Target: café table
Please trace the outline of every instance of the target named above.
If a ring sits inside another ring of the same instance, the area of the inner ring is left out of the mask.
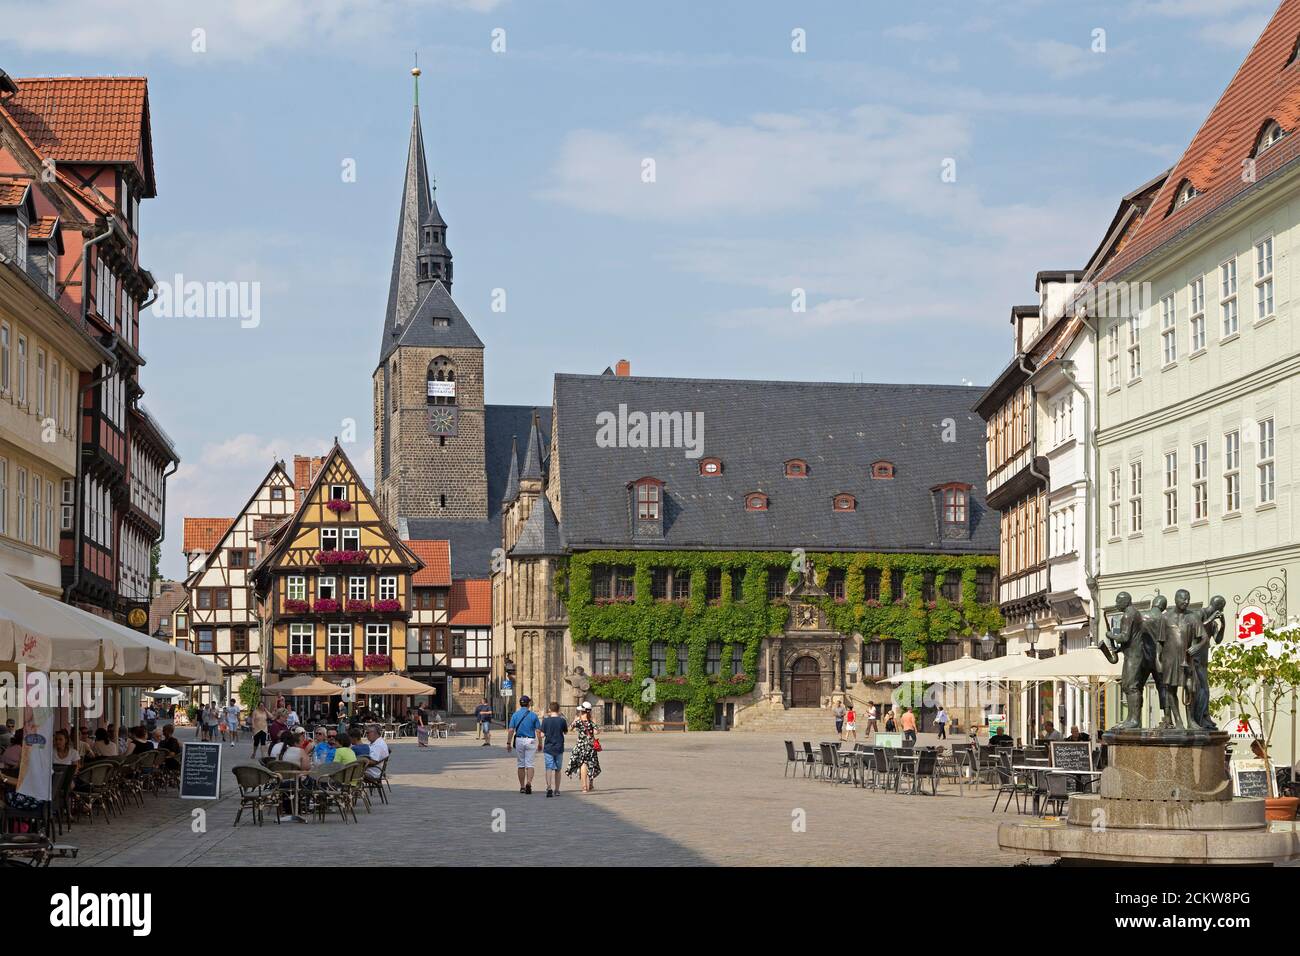
[[[293,784],[292,813],[288,816],[280,818],[282,822],[301,823],[308,823],[306,819],[300,815],[300,779],[310,771],[302,769],[284,769],[277,772],[283,777],[287,776],[292,778]]]
[[[893,753],[887,752],[888,759],[897,763],[906,762],[913,762],[918,763],[921,755],[918,751],[911,754]],[[911,786],[909,792],[914,794],[919,792],[918,786],[919,782],[918,774],[913,773]],[[901,772],[896,769],[895,776],[895,793],[900,792],[901,776]]]

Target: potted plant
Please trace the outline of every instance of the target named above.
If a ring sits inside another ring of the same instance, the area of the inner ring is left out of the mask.
[[[400,612],[402,607],[399,599],[380,599],[375,602],[374,607],[374,611],[383,613]]]
[[[374,669],[378,668],[387,669],[391,668],[392,664],[392,659],[390,655],[380,654],[368,654],[363,657],[363,666],[368,669]]]
[[[327,670],[352,670],[354,663],[353,655],[348,654],[336,654],[327,656],[326,661]]]
[[[314,659],[311,655],[301,654],[290,655],[287,660],[288,667],[293,670],[302,670],[311,669],[314,665]]]
[[[352,506],[350,502],[346,500],[332,499],[326,502],[327,509],[334,513],[338,514],[345,513],[351,510]]]
[[[286,599],[284,603],[284,609],[286,613],[293,614],[306,613],[309,608],[307,600],[293,599]]]
[[[1300,685],[1300,640],[1293,631],[1278,632],[1265,628],[1260,639],[1247,643],[1233,642],[1217,648],[1211,656],[1208,669],[1209,685],[1221,693],[1211,701],[1212,711],[1219,712],[1227,711],[1250,736],[1252,751],[1262,758],[1268,771],[1271,792],[1276,783],[1269,755],[1269,745],[1283,701]],[[1300,798],[1296,797],[1271,797],[1266,800],[1266,818],[1272,820],[1295,820]]]
[[[328,598],[318,598],[313,606],[316,613],[335,613],[339,611],[340,605],[338,599]]]
[[[371,604],[368,600],[358,599],[348,599],[346,607],[349,612],[366,613],[372,610]]]

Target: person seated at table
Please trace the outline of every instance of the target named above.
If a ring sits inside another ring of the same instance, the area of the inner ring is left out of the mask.
[[[11,736],[9,744],[0,755],[0,765],[9,768],[17,768],[20,763],[24,731],[20,728],[15,730]]]
[[[1071,732],[1065,739],[1068,741],[1089,741],[1091,738],[1086,732],[1081,732],[1078,726],[1071,726]]]
[[[369,743],[366,776],[373,780],[377,780],[381,775],[379,764],[389,756],[389,747],[383,738],[379,727],[372,724],[366,728],[366,733]]]
[[[53,734],[54,748],[52,758],[53,766],[71,766],[75,769],[80,763],[81,756],[77,749],[72,746],[70,736],[66,730],[60,729]]]
[[[94,737],[87,724],[83,722],[79,728],[75,745],[80,757],[83,759],[93,754],[92,745],[93,747]]]
[[[284,721],[287,729],[292,731],[296,729],[300,722],[299,716],[293,707],[289,707],[285,714]]]
[[[307,753],[298,745],[297,736],[294,732],[286,730],[281,734],[278,742],[272,746],[269,753],[272,759],[292,764],[300,769],[307,769],[304,765],[309,759]]]
[[[1062,735],[1054,726],[1050,720],[1044,722],[1043,726],[1042,739],[1049,741],[1058,741],[1062,740]]]
[[[312,752],[312,762],[314,766],[332,762],[335,748],[331,742],[324,727],[317,727],[314,736],[315,741]]]
[[[106,728],[101,727],[94,731],[94,738],[91,747],[91,755],[97,758],[118,756],[118,750],[115,744],[111,742]]]
[[[163,769],[171,771],[180,770],[180,757],[182,750],[181,742],[175,738],[175,724],[169,723],[164,725],[161,731],[162,738],[156,747],[167,754],[163,761]]]
[[[333,756],[332,760],[334,763],[349,764],[357,761],[357,756],[352,749],[350,736],[346,733],[340,733],[337,737],[337,745],[333,752]]]
[[[364,735],[366,730],[362,729],[355,733],[348,734],[353,741],[351,748],[354,754],[359,758],[364,759],[370,756],[371,748],[369,742]]]
[[[149,739],[144,726],[138,726],[130,730],[130,739],[127,754],[129,755],[143,752],[155,749],[154,743]]]
[[[1013,738],[1006,733],[1005,728],[998,728],[995,733],[991,734],[989,738],[989,746],[997,747],[1000,746],[1010,746],[1013,742]]]

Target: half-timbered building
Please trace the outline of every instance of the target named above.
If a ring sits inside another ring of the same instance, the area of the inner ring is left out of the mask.
[[[412,577],[411,615],[408,630],[407,665],[408,676],[436,688],[426,699],[434,710],[447,711],[451,697],[451,680],[450,593],[452,585],[450,543],[444,540],[407,540],[406,544],[424,564]]]
[[[343,450],[335,444],[292,517],[266,538],[266,551],[252,574],[264,633],[270,640],[270,654],[265,667],[267,682],[299,674],[314,674],[334,680],[407,669],[407,630],[411,612],[412,577],[425,566],[382,516],[371,494]]]
[[[295,486],[283,462],[276,462],[259,484],[255,492],[234,519],[185,518],[185,545],[189,571],[186,582],[189,639],[194,652],[214,660],[222,667],[225,685],[222,699],[228,698],[246,676],[260,676],[263,668],[263,640],[251,576],[260,556],[258,532],[269,522],[282,525],[296,510]]]

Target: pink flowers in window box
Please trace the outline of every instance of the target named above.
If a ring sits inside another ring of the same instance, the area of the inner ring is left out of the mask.
[[[382,654],[369,654],[364,656],[363,661],[364,667],[368,669],[375,668],[389,669],[392,665],[392,659],[390,655]]]
[[[346,606],[348,612],[359,612],[363,613],[372,611],[372,606],[370,602],[366,600],[356,599],[348,599]]]
[[[332,512],[338,514],[345,513],[351,510],[352,506],[350,502],[346,500],[338,500],[332,499],[326,502],[326,507]]]
[[[394,612],[400,612],[402,609],[400,600],[394,599],[382,599],[375,602],[374,609],[377,612],[387,613]]]
[[[340,611],[340,603],[337,599],[327,598],[321,598],[316,601],[314,605],[314,610],[318,613],[334,613]]]
[[[300,654],[296,655],[290,655],[287,660],[288,668],[296,670],[300,670],[311,669],[314,665],[314,659],[311,655]]]
[[[309,608],[307,600],[290,599],[286,599],[284,603],[285,612],[292,614],[306,613]]]
[[[316,563],[324,565],[364,563],[367,559],[367,552],[363,550],[352,551],[344,550],[334,550],[330,551],[318,551],[315,556]]]
[[[352,655],[338,654],[326,656],[326,667],[330,670],[349,670],[353,669],[354,663],[354,659]]]
[[[735,684],[740,684],[748,682],[748,675],[742,672],[733,675],[730,679],[730,683]]]

